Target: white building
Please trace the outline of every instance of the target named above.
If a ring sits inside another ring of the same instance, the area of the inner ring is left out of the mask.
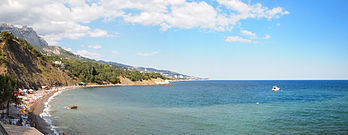
[[[54,61],[54,64],[61,65],[62,63],[62,61]]]

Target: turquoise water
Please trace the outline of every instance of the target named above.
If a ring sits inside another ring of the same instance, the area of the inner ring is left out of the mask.
[[[348,81],[193,81],[191,82],[176,82],[172,85],[160,86],[139,86],[92,88],[86,88],[67,91],[56,97],[51,104],[51,118],[58,132],[70,134],[163,134],[254,134],[348,134]],[[63,107],[76,104],[80,107],[76,110],[68,110]],[[284,91],[274,92],[270,91],[273,85],[280,87]]]

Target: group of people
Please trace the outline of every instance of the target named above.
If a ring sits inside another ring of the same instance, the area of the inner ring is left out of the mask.
[[[7,124],[21,126],[31,127],[32,124],[34,126],[32,117],[31,116],[29,111],[29,113],[21,114],[23,113],[17,114],[16,115],[18,116],[13,117],[9,117],[7,112],[6,116],[7,115],[6,117],[3,111],[1,114],[1,119],[5,121],[2,121]],[[19,115],[19,119],[18,117]]]
[[[35,126],[33,122],[32,115],[30,115],[30,108],[36,101],[41,99],[49,95],[50,93],[59,91],[59,87],[54,89],[46,90],[44,89],[36,91],[28,90],[23,90],[19,89],[16,93],[16,95],[20,100],[20,104],[15,105],[10,107],[12,112],[11,111],[11,115],[7,111],[5,114],[5,110],[1,110],[1,120],[0,122],[6,124],[21,126],[25,126],[29,127],[31,126]]]

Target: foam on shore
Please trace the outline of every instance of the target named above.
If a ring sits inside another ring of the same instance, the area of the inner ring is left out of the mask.
[[[55,133],[53,134],[60,134],[54,129],[57,127],[53,126],[52,120],[49,118],[51,117],[50,113],[51,109],[50,111],[50,106],[49,104],[54,98],[55,97],[62,93],[62,92],[66,90],[62,90],[57,92],[56,92],[50,97],[48,99],[44,104],[44,108],[41,114],[40,115],[40,116],[44,121],[50,125],[50,129]]]

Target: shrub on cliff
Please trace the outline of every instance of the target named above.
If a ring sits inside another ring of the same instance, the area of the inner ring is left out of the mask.
[[[6,41],[13,39],[14,37],[12,33],[7,31],[3,31],[0,33],[0,37]]]

